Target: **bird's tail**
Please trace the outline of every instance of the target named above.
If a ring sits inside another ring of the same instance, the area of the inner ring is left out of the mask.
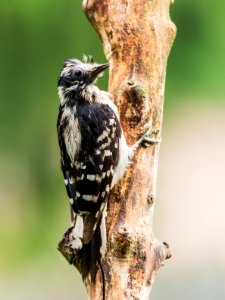
[[[84,281],[89,275],[91,280],[93,282],[97,281],[96,280],[96,276],[98,268],[101,263],[101,255],[100,251],[101,245],[101,235],[100,226],[98,225],[92,238],[89,244],[84,244],[82,250],[81,248],[82,262],[82,276]]]
[[[99,264],[101,267],[101,258],[105,256],[106,248],[106,228],[105,221],[107,208],[106,204],[101,212],[100,217],[95,214],[83,215],[76,215],[74,219],[73,238],[74,240],[72,246],[74,251],[74,255],[78,257],[81,264],[82,275],[84,280],[90,274],[91,281],[94,282],[96,278],[96,275]]]
[[[105,203],[105,204],[100,211],[100,216],[97,221],[97,223],[93,223],[95,228],[92,227],[93,232],[92,230],[91,240],[85,240],[89,242],[88,243],[84,243],[82,251],[83,251],[83,278],[85,278],[90,274],[92,283],[93,282],[95,282],[97,270],[99,265],[101,269],[101,259],[106,257],[105,256],[107,243],[106,224],[107,207],[107,203]],[[85,228],[87,223],[85,221],[84,230],[84,234],[85,232]],[[89,219],[89,226],[91,222]],[[96,218],[95,221],[96,222]]]

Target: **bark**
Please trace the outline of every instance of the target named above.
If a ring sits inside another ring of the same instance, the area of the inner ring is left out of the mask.
[[[169,16],[169,8],[172,0],[125,0],[121,1],[113,0],[84,0],[83,5],[84,11],[101,38],[106,56],[110,63],[109,89],[120,112],[121,122],[128,144],[132,145],[149,126],[157,133],[151,136],[160,140],[162,123],[165,79],[167,59],[175,37],[176,29]],[[136,150],[133,161],[125,177],[112,191],[109,199],[107,213],[107,253],[98,271],[96,283],[86,282],[89,299],[121,300],[126,299],[148,299],[156,273],[166,258],[171,256],[168,244],[159,242],[155,237],[152,229],[153,213],[156,190],[157,168],[160,143],[155,143],[146,148],[140,147]],[[69,230],[59,244],[59,249],[70,263],[72,254]],[[74,265],[80,270],[80,265],[77,260]]]

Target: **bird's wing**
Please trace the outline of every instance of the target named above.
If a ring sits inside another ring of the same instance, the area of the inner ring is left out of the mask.
[[[82,139],[81,149],[77,160],[74,167],[69,173],[68,184],[68,188],[74,200],[72,206],[75,211],[78,210],[80,214],[85,214],[84,223],[85,223],[84,230],[85,238],[84,236],[85,244],[89,242],[92,236],[96,226],[95,225],[100,219],[110,191],[115,168],[118,163],[119,157],[119,140],[121,136],[121,128],[117,117],[111,108],[107,105],[92,103],[90,106],[78,108],[79,123]]]
[[[69,184],[74,182],[73,186],[70,187],[71,191],[75,197],[74,200],[77,204],[80,211],[93,211],[97,212],[101,204],[111,189],[111,185],[114,169],[118,162],[119,156],[119,139],[121,135],[121,130],[119,122],[113,111],[109,106],[96,103],[91,105],[78,108],[79,123],[82,139],[81,148],[73,170],[70,171]]]

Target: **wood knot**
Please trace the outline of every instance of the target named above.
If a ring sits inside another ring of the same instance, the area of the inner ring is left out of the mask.
[[[130,86],[131,86],[135,84],[136,83],[132,80],[130,80],[126,83]]]
[[[147,203],[151,205],[153,204],[155,200],[155,196],[153,194],[149,194],[151,195],[148,195],[147,199]]]
[[[170,258],[172,256],[171,252],[169,248],[169,245],[165,242],[162,243],[158,242],[155,245],[153,253],[153,261],[156,269],[160,268],[159,267],[164,265],[165,260]]]
[[[172,257],[172,253],[170,249],[169,248],[169,244],[167,242],[163,242],[164,247],[166,252],[166,256],[165,259],[168,259]]]
[[[123,225],[118,227],[117,231],[112,235],[111,244],[111,249],[113,256],[119,259],[127,259],[133,257],[135,257],[141,261],[145,261],[146,259],[146,253],[143,247],[144,241],[143,239],[139,237],[139,235],[130,228],[129,225]]]
[[[125,110],[124,111],[125,115],[124,116],[127,120],[130,127],[134,128],[140,124],[143,120],[143,116],[146,116],[148,113],[145,106],[146,104],[146,98],[148,97],[149,93],[146,83],[136,80],[130,79],[128,80],[127,80],[125,85],[123,88],[123,96],[126,100]]]
[[[140,110],[140,105],[143,105],[144,99],[147,97],[147,93],[148,95],[145,85],[140,82],[135,82],[135,81],[131,79],[127,81],[127,88],[125,88],[124,92],[128,102],[129,103],[136,107],[139,107]]]
[[[59,242],[58,246],[58,250],[60,251],[71,265],[73,260],[74,254],[72,247],[72,240],[71,236],[73,229],[73,227],[70,227],[66,232],[63,237],[61,241]]]
[[[82,269],[82,255],[80,255],[79,251],[78,253],[74,253],[73,244],[74,239],[73,232],[74,227],[72,225],[66,232],[61,240],[58,245],[58,249],[64,257],[65,257],[69,264],[73,264],[78,270],[80,273]]]
[[[123,225],[119,227],[118,227],[116,231],[113,233],[111,241],[111,249],[114,256],[121,259],[124,259],[130,256],[131,255],[134,244],[136,244],[134,236],[133,236],[131,228],[130,229],[128,225]]]

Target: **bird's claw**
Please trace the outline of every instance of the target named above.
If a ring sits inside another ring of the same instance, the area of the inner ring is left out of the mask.
[[[152,145],[158,143],[162,142],[161,141],[161,138],[158,138],[157,135],[159,134],[160,130],[158,129],[154,130],[148,129],[142,136],[140,139],[140,144],[145,147],[149,147],[147,146]]]
[[[159,129],[155,130],[147,129],[145,132],[138,140],[134,145],[130,147],[129,152],[129,156],[130,160],[131,160],[133,156],[136,149],[141,145],[145,147],[147,147],[154,144],[161,142],[161,139],[157,137],[160,131]]]

